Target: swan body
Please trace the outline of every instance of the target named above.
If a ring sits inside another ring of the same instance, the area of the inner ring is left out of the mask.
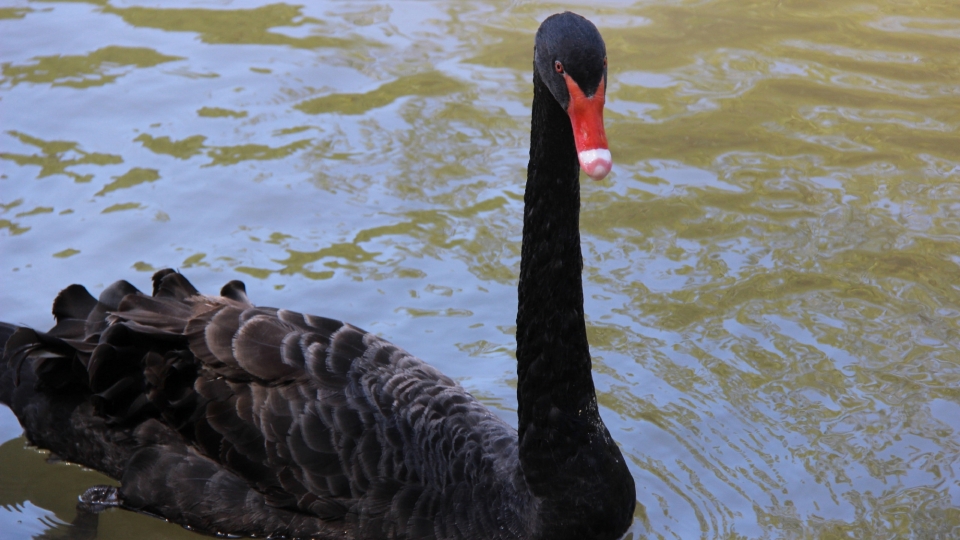
[[[602,122],[607,53],[595,26],[575,13],[549,17],[538,30],[534,66],[534,100],[524,222],[517,328],[519,428],[515,431],[451,379],[399,347],[342,321],[252,305],[241,282],[230,282],[215,296],[201,295],[181,274],[167,269],[154,274],[152,295],[143,294],[124,280],[112,284],[96,300],[80,284],[65,288],[54,302],[55,326],[48,333],[0,324],[6,362],[0,363],[0,399],[16,413],[31,443],[119,480],[119,488],[100,488],[89,496],[210,533],[297,538],[340,539],[615,539],[632,523],[636,489],[624,459],[599,416],[584,322],[579,229],[579,169],[601,179],[611,168]]]

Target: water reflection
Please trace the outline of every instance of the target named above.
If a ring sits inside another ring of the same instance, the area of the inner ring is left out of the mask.
[[[0,71],[4,125],[0,140],[0,229],[3,319],[47,327],[50,299],[70,281],[98,289],[121,277],[143,286],[154,269],[178,264],[202,290],[215,291],[228,279],[245,278],[253,301],[344,318],[395,341],[453,376],[510,422],[515,421],[513,326],[528,118],[532,34],[544,16],[569,6],[597,21],[606,39],[610,61],[607,130],[618,167],[604,184],[585,183],[582,189],[586,308],[604,417],[634,468],[640,505],[631,538],[948,538],[960,534],[960,487],[955,466],[960,452],[960,186],[959,7],[952,4],[704,1],[556,5],[435,1],[427,2],[275,4],[253,1],[221,6],[169,5],[159,8],[105,2],[32,2],[0,9]],[[71,522],[77,494],[103,478],[26,449],[9,417],[0,423],[0,523],[18,539]],[[114,511],[101,519],[101,538],[192,537],[191,533],[149,518]]]

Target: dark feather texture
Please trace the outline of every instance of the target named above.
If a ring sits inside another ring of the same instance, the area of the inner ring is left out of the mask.
[[[0,401],[11,405],[32,443],[120,480],[119,501],[126,508],[158,515],[203,532],[282,537],[393,539],[614,539],[630,526],[635,502],[634,484],[621,454],[599,416],[584,320],[579,229],[579,168],[569,118],[535,66],[531,153],[526,192],[517,332],[519,435],[454,381],[397,346],[342,321],[250,304],[243,283],[230,281],[217,296],[202,296],[181,274],[167,269],[154,274],[152,295],[143,294],[126,281],[115,282],[95,299],[79,284],[65,288],[54,302],[55,327],[47,333],[0,324],[6,362],[0,364]],[[603,60],[606,51],[597,29],[582,17],[568,13],[548,18],[538,36],[538,51],[563,54],[571,73],[587,73],[595,90],[606,66],[573,66],[576,59]],[[563,51],[569,42],[587,50]]]
[[[515,509],[530,504],[517,461],[516,433],[449,378],[403,350],[341,321],[249,305],[238,281],[230,284],[231,297],[201,297],[179,273],[159,272],[154,296],[146,296],[122,281],[106,289],[97,303],[78,286],[70,286],[57,299],[59,323],[48,334],[20,328],[7,340],[14,366],[26,346],[29,376],[13,392],[27,397],[24,408],[16,398],[10,401],[33,443],[121,479],[122,504],[204,530],[243,534],[336,537],[401,538],[481,537],[490,538],[529,536],[531,523]],[[58,402],[48,390],[63,389],[68,378],[73,385],[69,406],[34,410],[37,396]],[[81,455],[68,447],[75,437],[101,449]],[[478,498],[499,503],[480,509],[473,504]],[[72,348],[67,343],[96,344],[91,348]],[[117,454],[105,468],[102,455]],[[69,429],[51,429],[65,420]],[[467,520],[449,520],[460,511]],[[75,330],[105,328],[95,334]],[[87,377],[69,378],[75,371]]]

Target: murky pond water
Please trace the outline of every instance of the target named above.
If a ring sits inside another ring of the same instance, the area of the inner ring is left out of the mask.
[[[175,266],[207,293],[233,278],[245,279],[253,302],[342,318],[384,336],[441,368],[515,425],[514,320],[529,119],[532,37],[541,19],[565,8],[593,19],[606,38],[610,64],[606,122],[616,169],[606,181],[584,183],[582,219],[588,323],[604,418],[632,464],[639,504],[631,538],[957,538],[960,534],[960,4],[954,1],[655,1],[558,4],[440,1],[312,2],[307,6],[260,2],[4,2],[0,12],[0,319],[47,328],[52,297],[67,284],[80,281],[96,292],[120,277],[147,289],[151,270]],[[0,529],[4,538],[27,538],[66,526],[79,493],[105,478],[72,465],[52,463],[26,444],[10,411],[2,407],[0,424]],[[110,511],[101,518],[100,538],[191,538],[195,534],[153,518]]]

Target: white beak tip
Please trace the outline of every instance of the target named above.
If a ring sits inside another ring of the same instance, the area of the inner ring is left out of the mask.
[[[612,157],[609,149],[600,148],[581,151],[578,155],[581,167],[587,175],[596,181],[602,180],[612,169]]]

